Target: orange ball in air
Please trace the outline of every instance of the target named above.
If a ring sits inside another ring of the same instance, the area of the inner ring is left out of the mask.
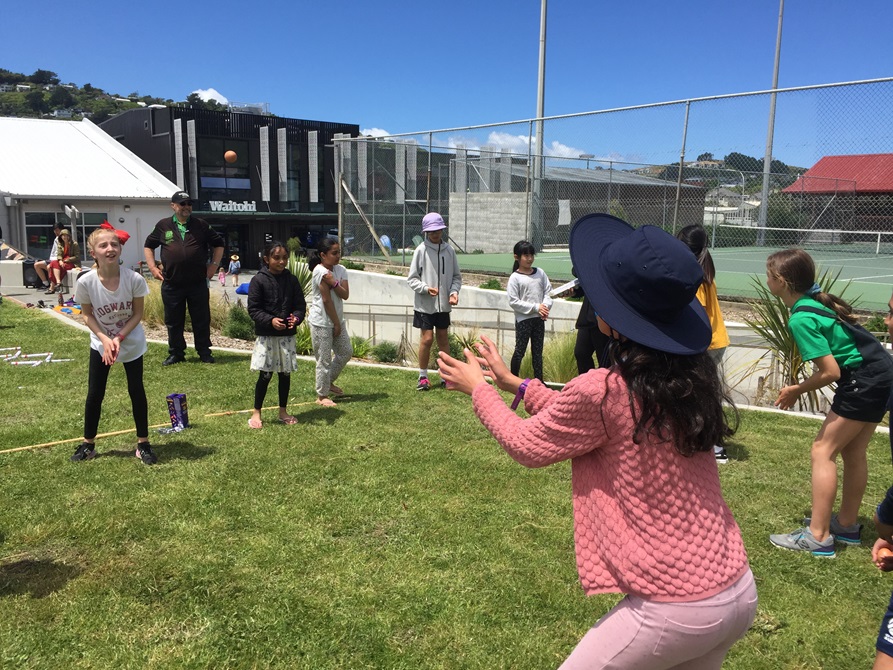
[[[893,550],[885,547],[882,547],[877,550],[877,555],[879,559],[884,559],[888,558],[893,557]]]
[[[224,153],[224,159],[229,163],[234,163],[237,159],[237,155],[235,151],[229,150]]]

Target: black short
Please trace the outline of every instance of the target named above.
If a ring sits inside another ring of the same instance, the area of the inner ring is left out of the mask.
[[[417,311],[414,311],[413,327],[423,330],[445,329],[449,328],[451,321],[449,312],[440,312],[429,314]]]
[[[885,415],[893,386],[893,374],[890,370],[890,366],[883,361],[879,361],[851,370],[842,370],[831,406],[832,411],[844,418],[869,423],[879,423]]]

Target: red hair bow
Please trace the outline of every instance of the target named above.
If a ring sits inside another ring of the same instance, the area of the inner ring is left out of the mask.
[[[101,228],[114,231],[118,237],[119,241],[122,246],[129,240],[130,236],[126,231],[116,229],[106,220],[100,225],[100,229]]]

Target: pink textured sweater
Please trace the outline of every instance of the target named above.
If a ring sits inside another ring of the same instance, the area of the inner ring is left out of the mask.
[[[573,379],[559,394],[533,379],[525,394],[525,409],[533,416],[525,420],[509,409],[495,388],[483,382],[472,393],[475,413],[511,457],[526,467],[540,467],[572,458],[572,483],[577,567],[586,594],[621,592],[656,601],[679,602],[700,600],[719,593],[736,582],[749,569],[740,531],[722,496],[713,450],[685,458],[669,443],[640,435],[640,445],[632,441],[634,426],[625,383],[620,375],[600,368]]]

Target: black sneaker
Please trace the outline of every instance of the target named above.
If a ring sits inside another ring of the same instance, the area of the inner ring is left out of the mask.
[[[725,464],[729,462],[729,456],[724,448],[720,448],[719,451],[714,450],[715,459],[718,464]]]
[[[418,379],[417,391],[428,391],[430,388],[430,383],[427,377],[422,377]]]
[[[209,352],[208,354],[200,355],[199,357],[201,362],[203,363],[210,364],[214,364],[215,363],[215,359]]]
[[[141,459],[144,464],[151,465],[157,463],[157,457],[152,450],[150,443],[146,442],[144,443],[138,443],[135,453],[136,457]]]
[[[96,457],[95,446],[94,444],[84,442],[79,445],[74,453],[70,458],[70,462],[75,462],[87,460],[90,460]]]
[[[169,366],[175,364],[180,363],[185,361],[185,357],[181,355],[171,355],[162,362],[162,366]]]

